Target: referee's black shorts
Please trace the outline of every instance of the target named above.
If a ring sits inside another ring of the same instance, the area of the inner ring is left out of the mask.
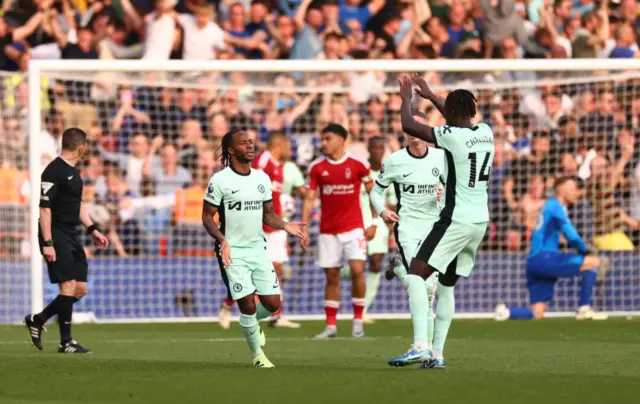
[[[54,241],[54,246],[56,254],[56,262],[47,262],[48,271],[50,280],[52,284],[73,280],[83,282],[87,282],[88,276],[88,264],[85,252],[75,230],[70,230],[57,228],[52,230],[52,237]],[[39,233],[39,242],[41,254],[43,251],[43,238]]]

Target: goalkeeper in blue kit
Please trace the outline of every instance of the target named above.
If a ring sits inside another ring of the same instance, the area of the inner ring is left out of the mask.
[[[531,237],[531,246],[526,265],[526,275],[530,298],[530,307],[508,309],[503,303],[496,306],[496,320],[501,321],[509,319],[542,319],[548,303],[553,298],[555,283],[559,278],[581,276],[581,286],[579,306],[576,317],[579,320],[589,319],[598,320],[606,319],[606,315],[595,312],[591,306],[593,291],[596,281],[603,281],[610,266],[609,259],[597,256],[597,251],[587,246],[567,216],[566,206],[577,202],[580,197],[576,179],[572,177],[564,177],[557,180],[555,186],[555,196],[547,200],[541,210]],[[559,252],[561,234],[565,238],[569,246],[575,249],[578,253],[567,253]]]

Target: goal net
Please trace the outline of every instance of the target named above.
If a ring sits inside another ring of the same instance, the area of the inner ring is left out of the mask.
[[[489,316],[499,301],[515,307],[529,304],[524,267],[530,235],[543,201],[552,194],[553,179],[567,174],[581,178],[583,197],[568,211],[580,233],[612,259],[612,271],[596,291],[595,307],[608,312],[628,313],[640,310],[640,260],[635,250],[640,238],[639,153],[637,133],[640,117],[640,64],[636,61],[494,61],[299,61],[183,63],[32,61],[28,76],[0,73],[2,99],[0,149],[0,224],[1,261],[0,270],[0,322],[18,322],[27,311],[37,310],[58,292],[51,286],[36,243],[39,184],[41,169],[59,153],[60,135],[65,127],[78,126],[90,135],[90,151],[81,165],[85,185],[83,202],[112,243],[108,251],[97,251],[88,240],[83,240],[90,259],[89,292],[75,311],[93,312],[100,321],[209,320],[216,315],[226,292],[213,251],[213,242],[201,226],[202,199],[209,177],[219,168],[218,149],[222,135],[233,127],[246,128],[262,148],[270,131],[283,131],[291,138],[293,150],[284,181],[290,183],[282,200],[287,218],[299,218],[301,207],[295,176],[320,155],[318,130],[331,121],[345,125],[352,135],[350,151],[367,159],[367,139],[378,134],[386,138],[388,153],[403,147],[397,76],[406,71],[426,72],[427,80],[443,92],[460,87],[472,90],[478,99],[478,120],[491,124],[496,138],[496,153],[489,186],[491,220],[472,275],[456,288],[457,313],[468,316]],[[289,262],[285,265],[284,314],[298,318],[323,318],[324,274],[316,265],[319,207],[310,222],[311,245],[305,252],[292,239],[288,240]],[[373,317],[400,317],[408,314],[408,300],[401,281],[381,282],[376,299],[367,312]],[[570,315],[577,307],[580,279],[558,281],[551,311]],[[425,102],[415,100],[415,107],[426,112],[431,125],[444,124],[443,118]],[[350,280],[343,280],[341,313],[350,314]],[[392,255],[397,247],[391,234],[389,250]]]

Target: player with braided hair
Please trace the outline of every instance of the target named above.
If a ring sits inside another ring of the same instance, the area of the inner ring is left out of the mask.
[[[243,129],[233,129],[222,138],[222,163],[225,168],[211,178],[204,196],[202,219],[205,229],[216,240],[216,250],[220,268],[226,280],[232,299],[236,301],[241,313],[239,322],[253,355],[253,366],[259,368],[269,368],[274,367],[261,349],[265,344],[264,334],[257,321],[272,315],[280,307],[280,286],[274,269],[268,255],[262,224],[284,231],[299,238],[306,244],[306,234],[303,230],[304,223],[295,222],[287,223],[274,213],[271,181],[265,173],[251,168],[251,162],[254,157],[254,144],[252,139]],[[219,214],[219,225],[213,218]],[[260,300],[257,304],[255,298],[256,294]]]

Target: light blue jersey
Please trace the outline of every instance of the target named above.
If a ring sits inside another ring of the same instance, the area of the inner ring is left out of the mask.
[[[557,198],[553,197],[546,201],[541,210],[531,237],[531,247],[529,255],[530,257],[547,252],[558,252],[560,245],[560,235],[563,234],[570,246],[576,249],[579,253],[584,254],[587,252],[587,246],[573,225],[568,217],[566,209]]]

